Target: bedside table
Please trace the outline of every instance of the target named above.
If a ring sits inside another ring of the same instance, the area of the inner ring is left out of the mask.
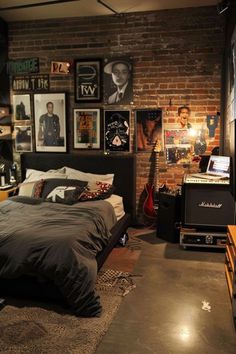
[[[16,186],[12,187],[9,187],[11,188],[4,190],[0,190],[0,201],[6,200],[8,198],[16,194],[18,187]]]

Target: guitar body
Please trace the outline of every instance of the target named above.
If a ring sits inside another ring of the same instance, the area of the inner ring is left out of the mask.
[[[154,185],[150,185],[148,182],[145,186],[145,191],[146,189],[147,196],[144,202],[143,207],[143,211],[145,215],[146,216],[150,218],[156,218],[157,214],[154,208]]]

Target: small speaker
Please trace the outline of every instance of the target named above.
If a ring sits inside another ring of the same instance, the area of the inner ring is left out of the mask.
[[[182,223],[184,227],[188,227],[200,229],[208,229],[221,230],[225,229],[227,225],[235,223],[235,202],[228,186],[216,184],[183,184]]]
[[[181,201],[181,197],[179,194],[175,194],[164,192],[159,194],[159,203],[157,219],[157,237],[161,238],[169,242],[175,243],[179,242],[179,227],[181,216],[181,209],[180,205]]]

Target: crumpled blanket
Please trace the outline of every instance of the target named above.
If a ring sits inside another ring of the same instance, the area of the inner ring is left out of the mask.
[[[99,299],[94,290],[97,276],[97,268],[96,255],[109,243],[110,231],[116,222],[116,217],[112,206],[107,201],[91,201],[69,205],[45,202],[35,205],[9,199],[0,203],[0,278],[17,278],[23,275],[35,275],[51,281],[59,288],[76,315],[83,316],[98,316],[101,312],[101,307]]]

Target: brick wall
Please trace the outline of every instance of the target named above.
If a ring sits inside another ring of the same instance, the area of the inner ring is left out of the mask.
[[[177,121],[177,108],[184,104],[191,106],[191,124],[203,124],[207,114],[216,114],[220,109],[221,64],[223,51],[224,29],[223,18],[217,15],[215,7],[203,7],[130,14],[123,16],[110,16],[90,18],[77,18],[9,23],[9,58],[13,59],[37,56],[40,60],[40,73],[49,73],[51,60],[70,61],[76,58],[122,56],[127,55],[133,59],[134,67],[134,78],[133,82],[134,98],[132,106],[126,106],[121,108],[163,108],[163,124],[170,124]],[[68,124],[69,130],[69,150],[73,151],[72,119],[74,107],[97,107],[97,104],[78,105],[74,103],[74,85],[73,74],[66,76],[50,75],[50,85],[52,91],[66,91],[69,95],[68,119],[72,122]],[[155,156],[150,153],[137,153],[137,206],[141,216],[143,201],[146,195],[143,191],[145,183],[153,179],[153,160]],[[197,164],[191,164],[187,166],[177,165],[170,166],[166,164],[164,154],[160,153],[159,166],[159,180],[173,188],[181,182],[184,173],[197,169]],[[218,126],[214,140],[209,141],[207,152],[211,151],[212,147],[219,145],[220,133],[220,124]],[[131,131],[131,148],[134,152],[134,114],[132,110]]]

